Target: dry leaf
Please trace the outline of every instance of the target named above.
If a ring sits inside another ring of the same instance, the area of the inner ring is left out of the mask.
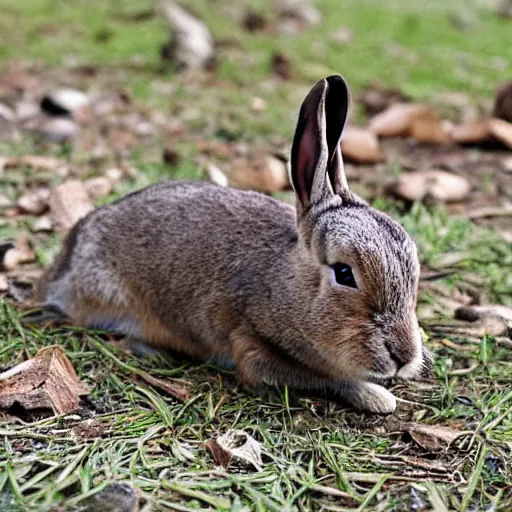
[[[439,451],[448,448],[452,442],[466,433],[449,427],[438,425],[422,425],[414,423],[410,423],[405,426],[406,431],[410,434],[413,440],[422,448],[429,451]]]
[[[396,197],[410,201],[435,200],[433,201],[454,202],[461,201],[467,197],[471,189],[469,182],[464,178],[455,174],[438,170],[431,170],[427,171],[422,171],[402,173],[397,181],[389,186],[388,191]]]
[[[162,1],[159,5],[159,9],[166,19],[172,31],[172,39],[164,56],[173,60],[179,67],[191,69],[210,68],[214,60],[215,55],[214,50],[213,38],[207,26],[201,21],[193,16],[182,7],[171,2]]]
[[[261,457],[261,446],[253,437],[241,430],[235,429],[230,429],[224,434],[207,442],[205,446],[211,453],[216,463],[227,469],[233,461],[244,466],[252,466],[258,471],[262,470],[263,463]]]
[[[229,176],[230,185],[238,188],[254,190],[267,193],[280,191],[286,188],[289,183],[286,165],[282,160],[270,155],[259,155],[246,159],[238,159],[233,162],[233,166]]]
[[[32,358],[0,374],[0,407],[7,408],[18,402],[24,409],[52,409],[55,414],[61,414],[69,412],[77,408],[79,404],[79,396],[89,393],[87,389],[79,380],[71,363],[60,346],[50,346],[42,349]]]
[[[82,182],[75,180],[70,180],[56,187],[52,193],[49,202],[51,214],[53,220],[61,230],[68,230],[80,219],[95,208],[94,207]]]
[[[387,109],[371,119],[369,125],[369,129],[379,136],[386,137],[391,137],[400,136],[405,137],[410,135],[413,122],[421,119],[435,121],[440,119],[436,113],[431,110],[428,106],[421,104],[396,103],[392,105]]]
[[[479,326],[485,334],[496,336],[507,336],[512,338],[512,308],[497,304],[498,305],[488,305],[480,306],[476,305],[460,307],[456,309],[454,314],[456,319],[468,321],[475,326]]]
[[[379,142],[375,134],[368,130],[352,126],[347,126],[343,132],[341,144],[341,148],[343,156],[347,161],[351,161],[357,163],[374,163],[382,160],[382,155],[379,146]]]

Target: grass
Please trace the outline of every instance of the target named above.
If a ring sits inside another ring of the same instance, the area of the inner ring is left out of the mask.
[[[440,330],[430,322],[423,322],[429,345],[436,355],[435,383],[394,384],[394,392],[403,400],[392,417],[371,416],[351,411],[333,398],[304,396],[291,390],[270,388],[260,397],[238,386],[232,372],[171,357],[139,358],[118,350],[102,333],[69,327],[43,329],[21,323],[22,312],[0,298],[0,369],[11,367],[48,345],[60,344],[91,391],[77,412],[52,418],[39,413],[0,417],[0,511],[98,510],[95,500],[112,482],[126,482],[136,488],[151,510],[287,511],[512,510],[512,394],[511,344],[503,337],[480,336],[461,330]],[[140,171],[134,178],[123,181],[106,202],[160,179],[202,176],[194,155],[194,137],[224,142],[228,139],[273,149],[286,148],[292,134],[297,107],[310,83],[327,73],[343,71],[357,97],[365,85],[376,81],[421,100],[431,100],[441,91],[464,92],[473,100],[490,99],[497,84],[512,66],[510,22],[497,16],[489,2],[473,0],[410,2],[367,0],[317,1],[324,23],[293,36],[244,32],[236,19],[243,4],[269,16],[269,1],[253,0],[237,4],[223,0],[190,2],[195,12],[207,20],[217,39],[233,39],[243,44],[220,47],[221,62],[215,77],[189,77],[159,70],[158,48],[167,40],[167,27],[157,16],[136,23],[127,16],[154,7],[149,0],[128,2],[41,0],[0,1],[2,42],[0,46],[0,69],[7,69],[10,60],[41,72],[56,71],[53,81],[87,88],[125,87],[139,104],[187,120],[190,133],[175,143],[182,160],[174,169],[160,163],[161,138],[133,149],[127,160]],[[466,219],[448,215],[443,209],[416,205],[408,212],[380,197],[375,204],[398,218],[415,239],[425,266],[454,272],[440,282],[447,290],[475,289],[488,301],[512,306],[512,249],[494,231],[476,227]],[[216,466],[203,443],[232,428],[245,430],[263,446],[263,471],[235,467],[228,472]],[[55,146],[27,137],[17,144],[0,142],[0,154],[52,154],[71,163],[87,176],[102,171],[68,146]],[[448,426],[467,433],[437,453],[420,447],[406,430],[409,422]],[[32,183],[55,185],[61,178],[26,169],[0,174],[1,191],[14,201],[22,189]],[[192,397],[183,404],[140,379],[144,371],[154,377],[187,383]],[[284,52],[293,64],[293,81],[271,79],[269,65],[273,51]],[[0,239],[13,239],[33,221],[26,217],[17,220],[0,218]],[[435,324],[452,317],[429,289],[422,290],[419,307],[435,306]],[[38,241],[38,261],[46,265],[61,245],[56,235]],[[77,63],[97,66],[102,71],[92,80],[75,77],[70,69]],[[352,42],[340,47],[329,36],[344,25],[353,29]],[[261,96],[269,106],[262,113],[249,110],[252,97]],[[453,16],[466,16],[470,26],[466,32],[453,28]],[[107,507],[107,498],[99,498],[102,507]]]

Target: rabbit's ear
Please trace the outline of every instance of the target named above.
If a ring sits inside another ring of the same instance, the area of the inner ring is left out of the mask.
[[[341,194],[347,187],[339,145],[342,131],[347,115],[349,101],[348,88],[342,76],[331,76],[318,82],[311,90],[305,99],[301,107],[292,147],[291,158],[291,180],[299,203],[305,209],[331,195],[335,192]]]
[[[342,132],[345,125],[350,103],[350,95],[347,83],[340,75],[335,75],[327,78],[329,86],[325,104],[326,120],[326,135],[329,155],[327,167],[327,171],[330,182],[336,194],[343,195],[348,192],[348,185],[345,173],[344,168],[340,145]]]

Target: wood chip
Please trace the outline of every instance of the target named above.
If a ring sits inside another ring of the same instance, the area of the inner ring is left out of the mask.
[[[36,409],[52,409],[55,414],[63,414],[76,409],[79,404],[79,397],[88,393],[86,386],[79,380],[71,363],[60,346],[50,346],[42,349],[32,358],[0,374],[0,407],[8,408],[17,403],[27,410]]]
[[[77,180],[70,180],[56,187],[52,193],[49,202],[52,219],[61,230],[66,231],[70,229],[77,221],[94,209],[94,207],[83,183]]]
[[[261,457],[261,445],[251,436],[242,430],[234,429],[230,429],[224,434],[205,443],[205,447],[212,455],[216,463],[222,466],[226,469],[234,462],[246,467],[250,466],[254,468],[258,471],[262,470],[263,463]]]

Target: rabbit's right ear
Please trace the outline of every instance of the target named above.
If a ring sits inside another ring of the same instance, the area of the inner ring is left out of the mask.
[[[291,180],[299,203],[303,210],[307,210],[312,204],[317,203],[334,194],[341,194],[348,189],[339,147],[342,132],[347,116],[349,101],[348,87],[341,76],[337,75],[328,77],[320,81],[314,86],[306,97],[301,107],[292,146],[291,157]]]

